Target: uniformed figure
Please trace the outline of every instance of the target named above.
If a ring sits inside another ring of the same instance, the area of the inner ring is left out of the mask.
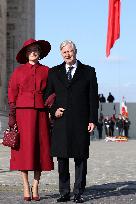
[[[110,119],[111,121],[110,128],[111,136],[114,136],[114,128],[116,121],[116,120],[114,113]]]
[[[128,133],[130,125],[130,123],[129,118],[124,117],[123,119],[124,125],[124,135],[128,137],[129,136]]]
[[[121,136],[123,136],[123,132],[124,124],[122,117],[122,116],[123,115],[119,114],[117,119],[116,120],[116,126],[118,130],[118,134]]]
[[[23,47],[19,52],[16,57],[17,61],[21,64],[15,69],[10,79],[8,89],[8,97],[10,109],[9,120],[9,126],[13,128],[16,123],[20,134],[20,145],[19,149],[15,150],[11,150],[11,154],[10,167],[11,170],[20,170],[22,175],[24,188],[24,200],[29,201],[31,200],[30,191],[30,187],[28,179],[28,171],[34,171],[34,176],[32,192],[33,192],[32,199],[36,201],[40,199],[38,192],[38,186],[40,178],[41,171],[49,171],[53,169],[53,163],[52,159],[50,155],[50,146],[49,123],[48,113],[45,108],[43,97],[44,92],[45,92],[49,68],[39,63],[38,60],[44,58],[50,51],[51,47],[48,41],[41,40],[37,41],[33,39],[29,39],[24,43]]]
[[[101,112],[99,119],[98,120],[97,127],[99,138],[100,139],[102,139],[103,125],[103,114]]]
[[[110,116],[105,116],[104,123],[105,131],[106,137],[111,136],[111,131],[110,127],[111,125],[111,121],[109,117]]]
[[[69,162],[69,158],[74,158],[75,164],[75,173],[74,196],[74,201],[80,203],[84,201],[82,195],[84,191],[86,185],[87,163],[87,159],[89,156],[90,134],[93,130],[97,124],[98,106],[99,102],[98,97],[98,88],[96,74],[94,68],[88,65],[83,65],[80,61],[76,59],[77,50],[75,44],[71,41],[65,41],[60,45],[60,49],[64,62],[61,64],[52,68],[49,72],[49,76],[48,80],[46,97],[54,92],[56,95],[56,99],[54,104],[51,109],[51,114],[54,119],[54,124],[52,132],[51,153],[53,157],[57,157],[58,163],[59,180],[59,184],[60,198],[57,199],[57,202],[65,202],[70,200],[70,183]]]

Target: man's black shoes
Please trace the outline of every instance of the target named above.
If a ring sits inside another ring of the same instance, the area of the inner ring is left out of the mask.
[[[64,195],[61,195],[57,200],[57,202],[65,202],[70,201],[70,195],[68,194]],[[85,201],[83,197],[79,194],[77,195],[75,195],[74,198],[74,202],[77,203],[84,203]]]
[[[68,194],[64,195],[61,195],[57,200],[57,202],[65,202],[70,201],[70,195]]]
[[[77,195],[75,195],[74,198],[74,202],[77,203],[84,203],[85,201],[83,197],[79,194]]]

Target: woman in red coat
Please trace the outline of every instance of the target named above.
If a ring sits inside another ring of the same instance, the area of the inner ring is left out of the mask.
[[[32,188],[32,199],[37,201],[41,199],[40,198],[38,192],[38,186],[40,178],[41,171],[51,171],[53,168],[53,161],[50,155],[50,145],[49,126],[49,122],[48,113],[45,107],[43,98],[44,90],[45,92],[49,68],[40,64],[38,60],[43,58],[47,56],[50,51],[51,47],[48,41],[41,40],[37,41],[33,39],[29,39],[24,43],[23,47],[19,52],[16,57],[16,59],[21,65],[16,68],[13,73],[9,81],[8,92],[8,97],[10,109],[9,118],[9,126],[13,128],[16,123],[20,134],[20,145],[19,149],[15,150],[11,150],[10,170],[20,170],[22,175],[24,188],[24,200],[31,201],[30,191],[30,187],[28,179],[28,171],[34,171],[34,178]]]

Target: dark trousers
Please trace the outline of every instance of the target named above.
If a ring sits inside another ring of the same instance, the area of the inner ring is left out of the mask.
[[[87,165],[87,159],[80,159],[74,158],[75,164],[75,180],[73,192],[75,195],[78,194],[83,194],[86,184]],[[70,181],[69,164],[69,159],[67,158],[56,158],[58,159],[58,163],[59,181],[59,191],[61,195],[69,194],[70,192]]]
[[[121,137],[123,134],[123,128],[118,128],[118,132]]]
[[[98,130],[99,138],[100,139],[102,139],[102,129],[100,129]]]
[[[129,137],[128,136],[128,128],[124,128],[125,134],[125,136]]]

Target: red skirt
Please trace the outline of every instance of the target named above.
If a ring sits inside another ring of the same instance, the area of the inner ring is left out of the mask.
[[[45,171],[49,171],[53,169],[53,160],[50,154],[50,140],[49,123],[48,114],[45,110],[41,109],[25,109],[20,108],[16,109],[16,117],[18,128],[18,130],[20,134],[20,148],[17,150],[11,150],[10,169],[11,170],[34,170]]]

